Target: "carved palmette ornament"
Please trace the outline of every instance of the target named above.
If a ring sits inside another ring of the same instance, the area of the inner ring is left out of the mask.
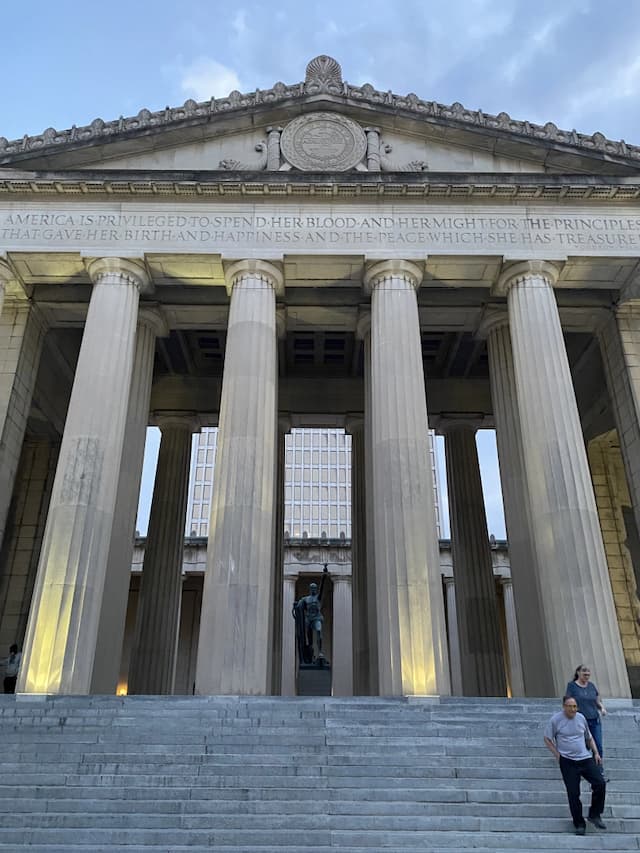
[[[311,60],[308,64],[306,69],[305,84],[305,90],[307,94],[327,93],[338,94],[342,94],[344,86],[342,78],[342,72],[341,67],[336,60],[326,55],[320,55]]]
[[[255,145],[255,151],[260,152],[261,156],[257,163],[246,163],[230,158],[220,160],[218,169],[232,171],[260,171],[265,169],[267,165],[267,141],[261,141]]]

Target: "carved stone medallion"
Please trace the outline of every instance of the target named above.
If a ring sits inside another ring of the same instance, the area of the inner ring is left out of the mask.
[[[303,171],[346,171],[355,167],[362,159],[366,150],[366,139],[364,131],[356,122],[339,114],[323,112],[317,112],[296,118],[284,128],[281,139],[281,145],[284,156],[291,165]]]

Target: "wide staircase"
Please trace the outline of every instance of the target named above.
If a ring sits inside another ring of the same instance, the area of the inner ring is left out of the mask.
[[[560,703],[545,700],[415,699],[304,699],[223,697],[0,697],[2,772],[0,778],[0,851],[39,851],[43,853],[177,851],[346,853],[385,851],[507,851],[640,850],[640,703],[612,702],[605,729],[606,770],[609,777],[604,833],[588,825],[586,837],[578,838],[573,833],[558,767],[542,743],[543,724]]]

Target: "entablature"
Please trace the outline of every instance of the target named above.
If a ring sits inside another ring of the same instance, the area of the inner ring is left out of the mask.
[[[89,199],[146,198],[160,199],[206,198],[264,198],[282,199],[311,197],[316,200],[327,199],[424,198],[468,202],[470,198],[480,201],[499,202],[528,201],[561,202],[587,201],[591,203],[630,202],[640,198],[640,179],[638,175],[552,174],[548,173],[396,172],[314,173],[310,172],[192,171],[80,169],[52,171],[30,171],[0,168],[0,196],[23,198],[79,197]]]

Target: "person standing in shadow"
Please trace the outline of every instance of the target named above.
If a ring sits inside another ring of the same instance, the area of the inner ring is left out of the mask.
[[[18,646],[15,643],[10,646],[9,655],[5,660],[4,694],[14,694],[21,660],[21,654],[18,650]]]

